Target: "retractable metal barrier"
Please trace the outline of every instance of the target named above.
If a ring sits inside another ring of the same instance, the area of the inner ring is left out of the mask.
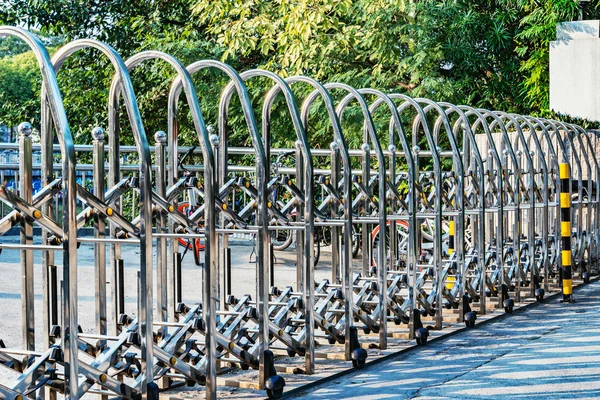
[[[221,61],[201,60],[186,66],[165,52],[143,51],[124,61],[109,45],[93,40],[76,40],[59,49],[51,59],[38,38],[20,28],[0,27],[0,37],[15,36],[25,41],[36,55],[42,77],[40,144],[32,144],[30,123],[20,124],[17,144],[0,144],[0,148],[15,155],[0,165],[1,187],[0,252],[19,250],[20,324],[0,326],[0,366],[8,375],[0,375],[0,399],[108,397],[157,400],[159,393],[181,386],[204,386],[207,398],[216,399],[219,389],[229,385],[267,391],[269,398],[281,398],[286,385],[327,368],[328,359],[362,369],[370,357],[414,340],[423,346],[434,333],[458,322],[473,329],[479,316],[499,309],[509,314],[525,297],[542,301],[548,293],[563,292],[563,301],[573,302],[573,284],[586,283],[599,274],[600,167],[597,158],[599,137],[578,126],[557,121],[457,105],[338,83],[321,83],[304,75],[285,78],[261,69],[239,73]],[[71,54],[90,48],[108,59],[115,72],[106,107],[108,126],[94,128],[87,144],[75,145],[56,77]],[[138,105],[130,72],[156,62],[167,63],[175,73],[170,83],[163,131],[155,132],[150,145]],[[82,278],[93,282],[93,326],[79,326]],[[191,77],[200,79],[218,73],[224,81],[219,97],[197,92]],[[191,113],[194,146],[182,146],[182,105]],[[93,276],[81,276],[78,256],[92,245]],[[252,98],[245,85],[250,81],[264,92]],[[123,132],[132,132],[135,146],[122,146]],[[246,287],[238,282],[242,274],[251,274],[256,282]],[[287,137],[275,137],[278,125],[291,127]],[[1,340],[17,330],[22,343]],[[233,130],[247,132],[247,139],[237,142]],[[37,252],[41,252],[41,279],[36,273]],[[42,318],[33,305],[41,294]],[[217,115],[210,126],[203,115]],[[36,323],[43,320],[43,332],[36,332]],[[251,257],[243,266],[240,254]],[[42,293],[34,283],[42,279]]]

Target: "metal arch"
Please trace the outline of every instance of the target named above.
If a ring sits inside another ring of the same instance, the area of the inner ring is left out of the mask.
[[[539,120],[533,117],[525,116],[523,119],[534,122],[533,127],[534,128],[531,132],[531,136],[537,136],[537,131],[534,127],[540,127],[543,135],[546,139],[550,154],[550,159],[558,172],[559,168],[559,165],[556,153],[552,145],[549,133],[546,126]],[[542,226],[542,239],[543,243],[549,243],[549,192],[546,188],[543,193]],[[548,290],[549,267],[548,262],[548,246],[542,246],[541,252],[542,251],[544,274],[544,291]],[[548,189],[551,170],[548,169],[546,162],[544,162],[545,167],[543,173],[543,186]],[[541,142],[538,147],[539,157],[543,159],[547,155],[541,151]]]
[[[533,222],[535,221],[536,196],[535,191],[535,171],[533,162],[530,167],[530,199],[529,210],[530,218],[528,238],[529,248],[532,259],[535,260],[535,226]],[[538,159],[542,169],[543,181],[544,187],[548,187],[548,169],[544,153],[535,128],[530,118],[514,114],[510,114],[515,117],[517,121],[521,120],[523,122],[521,126],[526,126],[529,130],[529,139],[533,138],[538,154]],[[547,244],[548,234],[548,215],[542,216],[542,240]],[[549,200],[548,197],[548,191],[544,189],[543,196],[542,212],[547,213]],[[547,270],[547,253],[544,248],[542,252],[544,270]],[[535,296],[535,284],[531,284],[531,294]],[[531,268],[531,280],[536,279],[533,275],[534,270]],[[541,126],[544,132],[546,127]],[[530,150],[530,156],[534,152]],[[527,146],[529,149],[530,145],[528,142]]]
[[[513,234],[513,244],[517,254],[516,260],[518,273],[520,273],[521,227],[521,213],[522,207],[520,197],[521,174],[522,172],[518,158],[515,167],[515,180],[517,187],[515,191],[517,201],[515,204],[515,220]],[[530,172],[530,190],[532,191],[535,184],[534,178],[534,168],[532,156],[522,130],[521,126],[517,120],[520,116],[498,111],[492,111],[502,120],[506,120],[509,122],[503,124],[505,128],[509,128],[510,126],[514,126],[520,141],[523,147],[526,160],[528,169]],[[516,279],[516,287],[515,300],[519,302],[521,298],[520,289],[521,278]],[[530,223],[530,231],[528,235],[530,249],[533,249],[531,241],[531,230],[535,227]],[[534,193],[530,193],[530,202],[534,201]],[[535,205],[530,203],[530,211],[531,205]],[[529,217],[534,219],[534,216]]]
[[[477,131],[477,127],[481,125],[488,140],[488,154],[492,154],[497,166],[497,182],[500,199],[497,206],[498,211],[497,216],[499,222],[496,229],[496,242],[499,243],[498,248],[501,251],[496,251],[496,264],[503,272],[502,242],[504,244],[504,225],[502,221],[504,214],[504,196],[505,192],[503,170],[503,161],[497,150],[496,145],[487,121],[484,115],[478,110],[472,107],[466,106],[457,106],[464,112],[468,120],[469,115],[473,115],[477,118],[471,126],[471,130],[475,136]],[[485,300],[481,301],[482,312],[485,313],[486,309],[485,304]],[[485,277],[482,282],[485,288]],[[488,166],[488,173],[492,167]]]
[[[365,100],[360,91],[353,88],[345,84],[334,82],[336,83],[328,83],[324,86],[329,90],[339,90],[349,93],[337,104],[336,111],[341,121],[345,110],[352,101],[356,101],[359,105],[361,109],[363,117],[364,143],[368,143],[369,139],[375,148],[376,157],[379,169],[378,196],[379,198],[379,208],[378,213],[380,229],[379,232],[380,238],[386,238],[387,225],[386,192],[386,166],[384,154],[377,136],[371,113]],[[378,254],[377,273],[380,293],[382,293],[381,298],[383,298],[387,292],[387,280],[386,275],[387,271],[386,258],[386,248],[385,239],[379,240]],[[379,316],[380,328],[380,349],[387,349],[387,302],[380,299],[380,312]],[[363,170],[369,165],[371,159],[367,158]],[[366,257],[363,251],[363,269],[366,258],[370,261],[370,257]],[[367,247],[363,242],[363,248]]]
[[[124,64],[130,72],[145,61],[154,60],[161,60],[166,62],[176,70],[178,79],[181,83],[186,95],[186,99],[191,111],[194,127],[201,142],[206,168],[204,174],[206,204],[214,204],[215,187],[214,154],[208,140],[208,135],[198,101],[198,96],[190,75],[184,65],[171,55],[158,51],[143,51],[129,58]],[[207,398],[216,398],[216,357],[215,350],[216,346],[215,331],[216,322],[215,305],[216,292],[215,283],[216,262],[214,260],[217,250],[216,241],[210,240],[210,245],[205,247],[205,270],[203,284],[203,318],[206,324],[208,346],[207,347],[207,371],[206,376]],[[215,220],[215,212],[213,207],[205,207],[205,222],[204,226],[206,238],[214,238],[216,231]],[[109,97],[113,106],[118,104],[120,84],[116,75],[111,85],[111,90]],[[171,165],[176,164],[176,158],[170,158]]]
[[[93,48],[102,52],[110,60],[118,75],[122,85],[124,97],[140,159],[140,185],[143,189],[140,194],[140,201],[142,205],[140,212],[140,245],[143,250],[140,258],[141,286],[143,301],[140,300],[140,326],[142,359],[144,360],[144,378],[141,382],[143,395],[147,393],[147,385],[152,381],[153,347],[152,326],[153,320],[152,297],[152,268],[147,266],[152,264],[152,229],[150,221],[152,213],[150,200],[151,184],[151,163],[149,146],[140,114],[132,84],[126,67],[120,55],[111,47],[104,43],[88,39],[82,39],[71,42],[59,49],[52,59],[55,71],[58,73],[66,59],[77,51],[87,48]]]
[[[370,113],[374,114],[375,110],[384,104],[388,106],[391,116],[389,125],[390,141],[390,145],[395,147],[396,140],[395,131],[397,134],[404,152],[404,156],[407,160],[409,189],[409,207],[408,211],[409,215],[409,238],[411,245],[408,250],[408,262],[409,268],[416,268],[418,247],[416,231],[417,223],[416,213],[415,184],[415,180],[418,174],[416,167],[414,154],[411,149],[403,126],[401,122],[400,113],[397,106],[392,99],[393,95],[387,95],[379,91],[370,89],[361,89],[359,92],[376,96],[376,100],[370,105]],[[390,165],[390,171],[395,171],[395,165]],[[395,154],[395,149],[390,149],[391,153]],[[395,163],[395,157],[391,158]]]
[[[335,111],[335,107],[332,99],[329,93],[321,83],[313,79],[302,76],[293,76],[284,80],[289,84],[303,82],[316,89],[303,100],[301,111],[301,119],[307,130],[309,120],[308,115],[311,108],[317,98],[321,97],[325,105],[334,134],[334,138],[340,146],[343,166],[344,210],[345,215],[344,222],[344,267],[343,280],[342,284],[344,288],[344,314],[346,322],[345,327],[345,337],[349,339],[351,335],[352,319],[352,266],[351,248],[352,236],[352,222],[351,163],[347,145],[342,130],[338,116]],[[349,361],[351,356],[351,340],[346,340],[344,344],[346,361]]]
[[[441,105],[428,99],[419,98],[415,101],[426,105],[424,109],[425,115],[433,109],[438,115],[438,119],[442,120],[452,150],[454,162],[454,166],[458,171],[456,172],[457,178],[457,185],[456,208],[458,212],[458,219],[457,230],[460,234],[454,236],[457,240],[456,251],[456,261],[459,267],[460,275],[460,298],[462,299],[465,291],[466,280],[465,251],[464,231],[465,227],[464,214],[464,167],[459,147],[449,122],[448,115]],[[434,126],[433,135],[436,147],[438,143],[438,134],[441,124],[436,123]],[[459,318],[463,318],[464,314],[461,300],[459,308]],[[436,235],[441,236],[441,228]],[[440,183],[440,195],[441,197],[442,186]]]
[[[77,379],[70,379],[78,376],[77,348],[77,298],[76,294],[77,276],[77,254],[76,209],[76,164],[74,143],[52,62],[47,50],[39,39],[24,29],[15,27],[1,26],[0,31],[0,37],[12,36],[23,40],[32,50],[38,63],[43,80],[41,97],[42,103],[51,112],[43,111],[42,115],[48,118],[52,116],[57,132],[62,155],[62,177],[64,194],[63,209],[63,224],[64,238],[63,247],[65,254],[63,258],[63,282],[66,293],[69,299],[74,297],[74,301],[65,300],[63,304],[64,320],[67,326],[63,340],[63,350],[65,363],[69,365],[66,371],[70,393],[77,393],[78,388]],[[48,132],[44,132],[43,138],[47,140],[51,138]],[[42,124],[42,126],[49,126],[49,120]],[[52,142],[45,144],[51,148]]]
[[[397,132],[399,138],[408,164],[409,198],[408,206],[409,220],[409,240],[410,244],[408,248],[408,269],[416,271],[417,238],[414,227],[416,227],[417,223],[415,202],[415,180],[416,174],[414,161],[401,121],[396,105],[393,100],[383,93],[377,90],[371,89],[359,89],[360,95],[374,95],[376,99],[369,108],[369,112],[372,116],[378,108],[383,105],[387,105],[391,115],[389,124],[390,146],[390,151],[393,155],[390,159],[390,180],[395,185],[395,147],[396,137],[393,132]],[[395,242],[396,229],[394,219],[390,223],[390,246]],[[380,343],[385,343],[387,347],[387,329],[384,322],[384,329],[380,329]],[[382,272],[378,271],[380,281],[387,280],[387,268]],[[387,300],[383,294],[379,298],[380,304],[380,309],[383,313],[383,305]],[[387,315],[379,314],[380,321],[386,321]],[[383,246],[379,246],[379,248],[385,250]],[[380,254],[380,260],[384,259]],[[380,243],[384,241],[380,239]]]
[[[258,129],[246,87],[237,72],[228,65],[217,61],[207,60],[199,60],[187,66],[187,74],[190,76],[204,69],[215,69],[226,74],[231,81],[223,92],[219,105],[219,112],[220,152],[219,156],[220,164],[217,171],[213,170],[210,174],[205,169],[205,182],[207,177],[218,180],[209,193],[208,186],[204,192],[212,197],[206,199],[207,204],[214,204],[215,196],[215,191],[223,181],[227,172],[227,106],[224,106],[224,98],[230,99],[236,89],[240,100],[249,132],[252,139],[257,156],[256,161],[258,189],[260,194],[258,198],[258,207],[259,211],[257,220],[260,231],[257,249],[258,259],[266,259],[264,250],[269,240],[267,228],[267,215],[265,190],[266,170],[266,158],[264,149],[258,135]],[[169,97],[169,130],[168,139],[172,155],[170,156],[172,160],[177,157],[177,144],[178,130],[176,117],[177,113],[177,102],[184,84],[180,78],[172,82]],[[215,346],[211,346],[212,361],[210,365],[211,385],[206,394],[216,399],[216,364]],[[212,150],[205,126],[202,135],[198,132],[199,139],[204,148]],[[169,177],[170,183],[174,182],[178,174],[176,162],[171,161]],[[216,248],[217,241],[211,240],[213,254],[217,254]],[[213,216],[212,220],[214,224],[214,208],[205,206],[205,214],[210,209]],[[214,273],[217,269],[213,257],[211,269]],[[264,370],[263,357],[261,352],[261,374]],[[215,294],[211,284],[210,291],[204,290],[206,297],[208,292]],[[212,323],[207,329],[214,330],[216,323]],[[261,387],[264,383],[264,377],[261,375]],[[268,327],[264,323],[263,329]],[[210,299],[213,305],[214,299]],[[212,159],[214,164],[214,153]],[[228,98],[226,93],[230,93]],[[230,104],[228,99],[226,104]],[[209,335],[215,340],[213,335]],[[231,90],[227,90],[229,86]]]
[[[504,179],[508,169],[508,159],[509,157],[516,169],[515,180],[518,178],[517,173],[519,173],[517,157],[515,153],[504,122],[499,116],[490,110],[482,109],[476,109],[486,118],[482,121],[478,120],[475,124],[475,129],[480,123],[487,127],[490,131],[496,126],[500,127],[501,137],[500,145],[503,149],[503,155],[499,173],[503,175],[503,188],[507,185],[508,181]],[[498,252],[502,260],[499,265],[501,273],[500,273],[498,281],[497,290],[500,293],[503,287],[506,283],[504,280],[504,261],[502,251]],[[502,237],[498,237],[499,248],[501,250],[504,242],[504,231],[503,227],[504,223],[504,208],[503,211],[503,215],[499,222],[500,228],[498,229],[502,229]],[[513,196],[513,202],[518,208],[519,198],[517,191],[514,191]],[[503,301],[501,296],[499,296],[499,302],[501,306]],[[487,123],[488,118],[492,118],[492,124]],[[496,149],[496,146],[492,138],[492,143]]]
[[[227,173],[227,157],[228,137],[227,120],[229,104],[234,94],[237,93],[255,151],[257,188],[258,192],[257,205],[258,210],[257,221],[259,232],[257,243],[257,269],[257,289],[260,309],[259,314],[259,319],[261,335],[261,346],[268,338],[268,320],[264,320],[264,313],[269,309],[262,304],[268,294],[265,285],[269,283],[266,278],[268,274],[268,267],[267,263],[270,258],[266,256],[266,250],[269,245],[268,220],[266,186],[268,170],[267,166],[268,160],[259,132],[254,113],[244,80],[235,70],[228,65],[221,62],[210,60],[200,60],[188,66],[188,71],[193,74],[205,69],[214,69],[226,75],[230,80],[223,90],[219,102],[219,164],[217,180],[219,186],[223,184]],[[176,115],[176,101],[182,88],[174,83],[169,98],[169,106],[172,110],[170,115]],[[265,382],[264,365],[264,347],[260,350],[259,363],[259,384],[262,388]],[[176,149],[177,137],[177,128],[174,123],[170,123],[170,130],[169,139]],[[172,168],[171,179],[174,180],[178,172]]]
[[[416,100],[403,94],[392,93],[387,96],[393,99],[398,99],[404,101],[397,108],[399,114],[409,109],[414,109],[416,113],[412,125],[413,156],[415,167],[415,177],[412,179],[417,179],[419,171],[419,154],[421,150],[418,145],[419,141],[418,135],[420,126],[422,128],[431,152],[433,163],[435,179],[436,203],[436,208],[438,211],[435,216],[435,232],[442,232],[442,218],[441,214],[442,206],[442,198],[441,194],[442,180],[440,153],[436,145],[429,126],[424,109]],[[434,264],[441,268],[442,262],[442,234],[436,234],[433,239],[434,259]],[[413,306],[410,310],[411,321],[412,319],[417,300],[415,291],[413,290],[411,302]],[[438,279],[438,286],[436,303],[441,304],[442,296],[441,292],[442,282]],[[411,339],[414,336],[414,328],[411,323],[410,330]],[[416,271],[414,271],[412,277],[414,283],[416,280]],[[419,227],[415,226],[411,228],[416,231]]]
[[[480,202],[478,218],[479,218],[478,239],[478,261],[481,272],[485,274],[485,265],[483,255],[485,251],[485,194],[483,189],[485,186],[485,180],[483,162],[472,130],[468,119],[465,113],[458,106],[445,102],[438,102],[439,106],[446,107],[446,115],[450,116],[452,112],[456,112],[459,117],[455,123],[453,131],[460,129],[461,122],[465,131],[472,146],[476,160],[481,190],[480,195]],[[479,293],[481,303],[485,304],[485,279],[481,279]],[[463,133],[463,148],[465,148],[463,158],[466,164],[467,151],[471,152],[467,145],[467,140]],[[438,131],[443,119],[438,118],[435,124],[434,131]],[[466,279],[466,271],[463,278]],[[461,196],[465,195],[463,190]],[[464,234],[463,236],[463,244],[464,242]],[[465,258],[462,262],[466,262]]]
[[[304,244],[302,284],[304,295],[306,315],[305,313],[306,344],[312,343],[314,336],[314,268],[313,258],[314,254],[314,210],[313,187],[313,162],[308,141],[307,134],[294,99],[291,89],[284,79],[273,73],[265,70],[256,69],[243,72],[240,77],[245,80],[258,77],[267,78],[275,83],[265,96],[262,111],[262,132],[267,154],[269,154],[271,139],[271,113],[275,99],[280,92],[284,95],[288,109],[297,138],[296,147],[302,155],[303,163],[297,162],[296,169],[304,169],[304,179],[302,183],[304,190],[305,201],[304,214],[304,221],[305,227],[304,232],[300,231],[297,240],[301,243],[306,240]],[[305,355],[305,368],[307,374],[314,374],[314,346],[308,346]],[[265,309],[265,321],[268,316]]]

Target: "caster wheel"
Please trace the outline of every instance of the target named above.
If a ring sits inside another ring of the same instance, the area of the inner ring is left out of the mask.
[[[269,399],[279,399],[282,397],[283,393],[283,389],[267,389],[266,391]]]
[[[473,320],[469,321],[465,321],[466,327],[469,328],[474,328],[475,326],[475,321]]]
[[[586,284],[590,283],[590,275],[587,271],[583,273],[582,276],[584,283]]]
[[[296,352],[294,350],[288,349],[287,348],[287,353],[289,357],[294,357],[296,356]]]
[[[536,289],[535,294],[536,299],[538,302],[542,302],[544,298],[544,294],[545,294],[543,289],[539,288],[540,289]]]
[[[371,329],[365,327],[364,329],[363,327],[363,332],[368,335],[369,334],[371,333]]]
[[[420,328],[416,330],[415,335],[416,340],[417,344],[421,346],[425,346],[426,345],[429,332],[426,328]]]
[[[511,313],[513,312],[513,308],[512,306],[510,307],[506,307],[504,308],[506,313],[512,314]]]
[[[245,370],[249,370],[249,365],[247,364],[241,363],[240,366],[241,369],[245,371]]]
[[[336,343],[336,340],[334,338],[330,337],[327,338],[329,344],[332,345]]]
[[[358,359],[356,360],[352,360],[352,364],[355,369],[360,369],[364,368],[365,364],[366,364],[366,360],[364,359]]]

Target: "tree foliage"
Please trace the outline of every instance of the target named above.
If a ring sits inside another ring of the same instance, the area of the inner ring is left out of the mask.
[[[205,58],[221,59],[238,69],[265,68],[286,76],[305,74],[325,82],[338,81],[358,87],[370,87],[440,100],[531,114],[548,113],[548,43],[554,39],[556,22],[574,19],[578,13],[576,0],[294,0],[59,0],[5,0],[0,6],[0,22],[37,29],[55,46],[73,39],[92,37],[109,43],[126,58],[141,50],[156,49],[172,54],[186,64]],[[79,52],[67,62],[59,77],[71,123],[81,142],[89,140],[91,126],[107,124],[106,102],[113,71],[105,58],[92,51]],[[2,40],[0,44],[0,100],[0,120],[36,120],[35,100],[39,93],[39,78],[34,64],[18,62],[17,55],[25,50],[17,40]],[[164,63],[149,62],[132,74],[147,132],[166,128],[166,96],[174,71]],[[205,74],[195,78],[207,122],[216,122],[216,110],[207,106],[214,103],[225,81],[221,75]],[[276,137],[292,141],[294,135],[281,103],[274,113]],[[233,118],[232,125],[239,141],[248,141],[240,116]],[[330,137],[323,126],[317,126],[313,137],[318,144],[327,145]],[[264,93],[266,86],[260,81],[248,84],[256,102]],[[183,138],[191,143],[196,139],[189,122],[183,122]],[[600,14],[596,6],[588,10],[588,19]],[[350,141],[360,143],[360,132],[356,131]]]

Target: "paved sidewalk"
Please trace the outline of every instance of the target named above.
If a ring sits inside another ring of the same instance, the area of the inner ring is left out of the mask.
[[[368,368],[360,373],[346,376],[309,391],[295,398],[350,399],[460,399],[522,398],[533,399],[600,398],[600,282],[595,282],[575,292],[576,304],[561,304],[556,300],[513,315],[498,321],[403,354],[394,360]]]

